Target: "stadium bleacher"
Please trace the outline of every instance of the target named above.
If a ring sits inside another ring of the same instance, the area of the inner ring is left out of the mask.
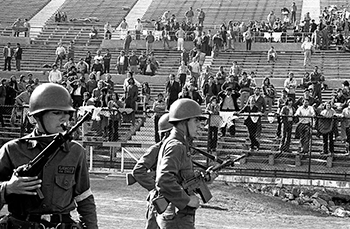
[[[115,28],[128,13],[137,0],[130,1],[118,0],[118,4],[113,0],[96,0],[92,1],[74,0],[65,2],[59,10],[67,13],[69,19],[80,19],[92,17],[98,18],[100,22],[66,22],[58,23],[54,21],[54,14],[47,22],[41,33],[35,41],[24,49],[22,64],[23,71],[41,72],[47,70],[42,65],[54,63],[56,44],[61,40],[65,47],[69,41],[74,40],[76,44],[75,55],[76,60],[84,56],[88,50],[94,55],[102,42],[103,26],[108,20]],[[331,160],[319,154],[322,150],[322,140],[314,133],[312,138],[313,144],[312,158],[303,158],[298,162],[297,156],[293,154],[283,156],[271,162],[270,156],[278,153],[278,140],[274,139],[276,127],[276,122],[270,124],[264,117],[263,124],[262,146],[259,152],[249,152],[247,144],[247,131],[242,119],[236,120],[236,137],[227,136],[220,139],[218,143],[218,154],[223,157],[249,153],[250,157],[244,160],[240,168],[254,168],[294,170],[302,170],[307,171],[306,165],[311,162],[314,170],[327,168],[331,172],[342,172],[346,169],[349,158],[344,156],[345,152],[345,145],[338,139],[335,144],[335,157]],[[215,29],[221,24],[230,20],[236,21],[265,20],[268,13],[273,9],[279,17],[281,8],[290,6],[290,1],[267,0],[259,1],[254,0],[234,1],[221,0],[213,2],[208,0],[200,1],[193,0],[187,1],[166,1],[154,0],[141,20],[150,22],[158,18],[167,10],[176,15],[179,21],[183,20],[184,14],[191,5],[194,9],[203,8],[206,14],[205,29]],[[276,63],[272,64],[267,63],[266,52],[258,51],[245,52],[241,51],[224,51],[210,63],[213,74],[218,70],[219,66],[224,66],[227,72],[235,59],[241,65],[244,71],[254,71],[260,80],[267,76],[273,77],[279,92],[289,70],[295,73],[296,78],[300,79],[305,71],[311,72],[312,68],[303,68],[303,55],[300,50],[278,50],[278,59]],[[331,51],[317,51],[312,58],[312,64],[317,65],[327,80],[339,82],[349,78],[350,68],[348,64],[348,54],[333,50]],[[123,123],[120,129],[121,141],[131,145],[124,148],[140,157],[145,148],[136,145],[142,142],[154,143],[154,124],[152,119],[141,112],[138,116],[144,119],[140,127],[134,135],[129,136],[131,123]],[[10,36],[11,32],[10,26],[17,17],[30,18],[49,1],[31,1],[23,7],[17,7],[25,4],[17,0],[13,1],[3,0],[0,3],[5,10],[12,10],[13,14],[8,17],[3,13],[0,17],[2,35]],[[156,83],[151,84],[152,98],[165,89],[164,83],[169,73],[176,73],[179,65],[180,57],[179,51],[155,49],[155,56],[160,64],[160,68],[155,79]],[[112,148],[103,146],[104,139],[90,131],[85,145],[94,145],[96,163],[112,166],[111,162],[120,162],[120,157],[112,157],[111,155],[120,155],[121,146]],[[20,127],[18,122],[15,126],[8,126],[0,129],[0,135],[3,143],[13,138],[19,137]],[[207,132],[203,130],[199,139],[194,143],[202,149],[207,149]],[[121,47],[117,47],[112,51],[111,73],[116,75],[115,64]],[[91,40],[87,37],[93,24],[99,29],[100,39]],[[119,80],[114,88],[120,95],[124,94]],[[323,92],[325,100],[330,100],[332,88]],[[293,139],[291,148],[294,152],[298,150],[298,141]],[[328,6],[332,1],[321,0],[321,6]],[[297,8],[301,8],[302,0],[297,0]],[[3,66],[4,60],[0,57],[0,66]],[[131,158],[129,167],[135,163]],[[8,114],[5,121],[9,122]],[[301,95],[301,90],[296,94]],[[151,28],[150,24],[145,27]],[[301,16],[299,12],[297,19]],[[103,54],[106,49],[102,49]]]

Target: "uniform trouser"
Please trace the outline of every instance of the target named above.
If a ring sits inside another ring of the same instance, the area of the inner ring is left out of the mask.
[[[149,54],[151,54],[149,53],[153,51],[153,43],[150,43],[146,42],[146,53]]]
[[[136,32],[136,40],[140,40],[141,35],[141,31],[139,30],[134,31]]]
[[[177,50],[179,50],[183,51],[184,49],[184,39],[182,38],[178,38],[177,45]]]
[[[274,100],[274,99],[271,98],[267,96],[265,96],[266,106],[267,104],[267,109],[268,113],[271,113],[272,112],[272,108]]]
[[[296,11],[292,11],[291,14],[291,23],[294,23],[296,20]]]
[[[57,55],[55,61],[55,63],[57,66],[59,61],[59,66],[57,67],[62,68],[63,64],[63,57],[59,55]]]
[[[277,124],[276,137],[280,137],[281,135],[282,120],[283,119],[279,116],[281,115],[277,115]]]
[[[334,144],[333,133],[332,131],[328,133],[322,135],[323,137],[323,152],[325,153],[329,153],[333,154],[334,152]]]
[[[108,137],[109,141],[116,141],[118,140],[118,136],[119,122],[120,121],[116,120],[109,119],[108,122]]]
[[[282,124],[282,137],[280,146],[280,150],[286,152],[288,152],[290,148],[291,138],[292,130],[292,126],[293,122],[286,122]]]
[[[258,141],[256,137],[258,126],[257,124],[250,124],[252,125],[247,125],[248,130],[249,134],[249,139],[250,137],[251,145],[249,146],[253,147],[255,146],[259,148],[260,147],[260,143]]]
[[[186,82],[187,74],[183,73],[182,72],[179,76],[180,85],[181,89],[185,84]]]
[[[304,66],[308,65],[309,63],[311,66],[311,50],[305,50],[304,55]]]
[[[172,215],[168,215],[162,214],[157,216],[157,222],[160,228],[161,229],[195,229],[195,215],[178,214]]]
[[[20,59],[16,59],[16,70],[19,71],[21,70],[21,60]]]
[[[4,70],[8,70],[11,71],[11,57],[6,57],[4,63]]]
[[[155,209],[153,205],[149,203],[148,202],[148,207],[146,215],[147,222],[146,220],[146,225],[145,229],[159,229],[157,222],[156,210]]]
[[[155,115],[154,118],[155,135],[155,141],[156,143],[160,142],[160,137],[158,131],[159,131],[158,128],[158,122],[161,116]]]
[[[208,148],[212,150],[216,150],[217,145],[218,131],[218,127],[214,126],[209,126],[208,137],[208,142],[209,146]]]
[[[310,124],[305,124],[301,123],[300,126],[300,143],[302,147],[302,152],[304,153],[308,153],[310,147],[309,147],[311,135],[311,129]]]
[[[246,39],[246,50],[251,50],[252,43],[252,39]]]
[[[109,73],[110,71],[110,62],[105,61],[104,64],[104,73]]]

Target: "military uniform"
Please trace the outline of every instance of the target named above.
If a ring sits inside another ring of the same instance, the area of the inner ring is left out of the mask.
[[[139,160],[135,166],[132,173],[137,182],[143,187],[149,191],[149,194],[147,198],[148,204],[148,208],[146,216],[147,218],[146,229],[155,229],[159,228],[156,221],[155,210],[151,202],[155,194],[155,174],[157,163],[158,154],[162,144],[162,140],[161,142],[155,144],[150,147],[147,151]]]
[[[13,220],[17,225],[13,228],[30,228],[25,226],[29,223],[35,228],[40,228],[40,223],[46,227],[69,228],[80,228],[70,217],[70,212],[77,207],[80,219],[84,227],[91,229],[98,228],[97,224],[96,209],[94,198],[90,189],[90,183],[84,148],[75,141],[66,142],[53,157],[51,157],[38,177],[42,180],[41,189],[45,199],[40,200],[37,196],[17,195],[12,194],[5,197],[5,191],[6,183],[11,177],[14,169],[22,165],[27,163],[41,152],[53,139],[53,135],[49,136],[38,136],[36,129],[34,132],[24,138],[13,140],[5,144],[0,150],[0,179],[1,189],[0,206],[8,203],[8,209]]]
[[[190,197],[181,186],[182,182],[195,176],[192,163],[192,157],[191,157],[188,143],[188,139],[185,139],[185,133],[181,130],[175,127],[174,127],[169,137],[166,139],[161,148],[158,159],[158,163],[156,175],[156,185],[157,191],[169,201],[169,205],[165,211],[157,216],[157,223],[161,229],[175,228],[188,229],[193,229],[195,221],[195,208],[187,206],[190,201]]]

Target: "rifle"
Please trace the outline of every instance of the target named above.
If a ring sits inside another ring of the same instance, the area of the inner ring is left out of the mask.
[[[38,176],[43,169],[45,165],[49,160],[51,158],[57,153],[62,144],[71,139],[74,132],[86,121],[91,117],[91,112],[87,112],[73,127],[63,133],[57,133],[53,139],[45,149],[40,152],[37,156],[26,164],[15,169],[14,173],[19,177],[31,177]],[[44,197],[40,189],[36,189],[39,199],[43,199]]]
[[[181,185],[188,195],[192,195],[195,193],[199,194],[203,202],[206,203],[212,198],[212,194],[207,186],[206,182],[210,180],[210,171],[216,172],[228,166],[233,166],[235,162],[236,162],[247,156],[245,154],[240,156],[237,158],[232,160],[232,159],[223,160],[217,157],[194,147],[189,147],[196,150],[201,153],[207,157],[220,163],[214,167],[210,167],[204,172],[196,172],[194,176],[188,180],[184,180]],[[152,200],[152,203],[156,209],[159,214],[163,213],[166,209],[168,205],[168,201],[166,200],[164,196],[161,195]],[[198,163],[193,163],[202,168]]]

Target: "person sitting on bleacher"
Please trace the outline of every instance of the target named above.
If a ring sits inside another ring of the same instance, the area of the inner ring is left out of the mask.
[[[98,35],[98,31],[95,26],[92,26],[92,27],[89,34],[89,38],[92,39],[97,39]]]
[[[340,111],[344,109],[347,105],[347,100],[343,93],[343,90],[340,88],[338,88],[335,94],[332,95],[331,104],[333,109]]]
[[[310,75],[308,72],[305,72],[302,79],[302,83],[298,86],[302,89],[306,89],[309,88],[310,85],[312,85]]]
[[[270,63],[270,61],[275,62],[276,62],[277,58],[277,53],[275,49],[274,50],[274,46],[270,46],[272,47],[268,50],[267,57],[267,62]]]
[[[56,83],[60,84],[62,81],[62,74],[59,70],[58,68],[57,70],[57,65],[55,64],[52,65],[52,69],[49,73],[48,80],[50,83]]]

